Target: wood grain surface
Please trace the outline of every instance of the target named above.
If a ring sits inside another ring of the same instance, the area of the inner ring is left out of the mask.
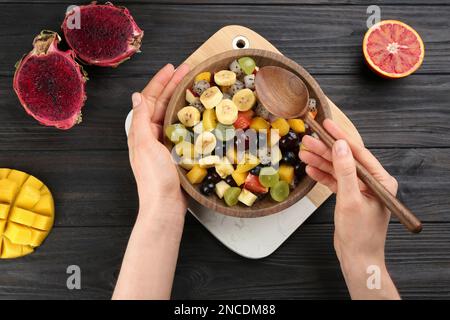
[[[46,0],[37,2],[0,0],[0,162],[0,167],[12,167],[30,172],[45,181],[54,190],[57,208],[56,226],[43,246],[34,254],[24,259],[0,262],[0,298],[72,299],[110,298],[137,209],[135,186],[129,165],[123,122],[130,108],[130,93],[142,88],[153,74],[166,62],[179,63],[222,26],[232,23],[248,26],[265,37],[287,56],[302,64],[317,80],[325,92],[354,122],[367,145],[400,183],[399,197],[424,221],[424,231],[418,236],[409,235],[395,220],[391,223],[387,245],[387,258],[389,269],[404,298],[450,299],[450,111],[450,32],[450,0],[411,0],[379,1],[383,19],[399,19],[413,26],[422,35],[426,48],[424,64],[416,74],[400,81],[386,81],[373,75],[363,64],[360,45],[366,28],[366,8],[373,1],[249,0],[244,2],[234,0],[200,1],[120,1],[129,7],[137,22],[146,32],[141,53],[116,69],[87,68],[91,79],[88,83],[88,99],[83,124],[68,132],[61,132],[37,125],[21,108],[12,90],[13,64],[31,48],[32,39],[42,28],[59,30],[66,6],[74,1]],[[192,216],[187,218],[173,292],[174,298],[324,298],[349,299],[332,246],[334,197],[332,197],[273,255],[263,260],[252,261],[239,257],[220,244]],[[82,290],[72,291],[66,289],[66,267],[73,263],[82,268]]]

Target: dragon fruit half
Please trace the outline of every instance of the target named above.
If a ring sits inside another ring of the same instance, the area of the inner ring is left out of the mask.
[[[13,83],[14,89],[22,105],[29,114],[41,123],[47,126],[53,126],[60,129],[69,129],[81,121],[81,110],[86,100],[85,85],[87,78],[83,70],[74,59],[73,51],[60,51],[57,46],[60,41],[59,35],[52,31],[42,31],[33,41],[34,49],[17,63]]]
[[[117,7],[110,3],[102,5],[94,3],[88,5],[72,7],[67,13],[62,26],[66,42],[74,51],[77,57],[85,63],[98,66],[115,67],[127,59],[139,50],[143,36],[143,32],[137,25],[127,9],[122,7]]]

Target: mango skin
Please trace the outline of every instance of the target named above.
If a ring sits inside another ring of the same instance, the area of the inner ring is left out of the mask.
[[[41,245],[53,227],[55,210],[53,197],[49,189],[38,179],[24,172],[5,168],[0,168],[0,259],[7,259],[16,258],[27,255],[33,252],[35,248]]]

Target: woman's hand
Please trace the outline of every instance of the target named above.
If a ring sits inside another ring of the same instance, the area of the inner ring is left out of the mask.
[[[176,87],[189,70],[188,65],[182,65],[175,71],[173,66],[169,64],[160,70],[141,93],[132,94],[133,110],[133,118],[128,140],[130,160],[137,185],[139,197],[139,212],[137,220],[130,237],[113,297],[115,299],[169,299],[171,291],[182,233],[186,208],[186,200],[181,190],[178,174],[170,153],[161,142],[162,134],[162,125],[167,105]]]
[[[177,85],[189,70],[188,65],[182,65],[175,71],[173,66],[168,64],[158,72],[141,93],[132,94],[133,112],[133,117],[128,139],[130,161],[136,180],[139,197],[140,213],[158,213],[154,210],[147,210],[156,206],[163,206],[165,216],[172,213],[184,215],[186,211],[186,201],[180,187],[180,183],[175,164],[169,151],[161,142],[163,134],[162,125],[167,105]]]
[[[337,255],[352,298],[370,299],[375,298],[399,298],[397,291],[389,276],[385,264],[385,241],[390,217],[390,213],[357,177],[354,157],[379,181],[394,195],[397,193],[398,182],[387,172],[373,155],[361,144],[355,142],[331,120],[327,119],[323,124],[326,130],[333,136],[338,139],[331,150],[321,141],[310,136],[304,136],[302,143],[306,150],[301,150],[300,155],[301,160],[307,164],[306,172],[311,178],[328,187],[332,192],[336,193],[336,204],[334,220],[335,224],[334,244]],[[381,289],[370,289],[367,284],[368,271],[375,267],[380,271],[381,281]]]

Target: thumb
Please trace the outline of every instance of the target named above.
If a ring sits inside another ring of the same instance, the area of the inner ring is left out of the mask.
[[[142,142],[152,136],[151,121],[151,117],[152,111],[145,100],[140,93],[136,92],[132,94],[133,113],[129,137],[131,137],[134,144],[138,144]]]
[[[151,122],[151,118],[154,111],[154,107],[153,109],[152,106],[148,106],[148,105],[147,101],[143,98],[142,94],[138,92],[136,92],[132,94],[133,115],[133,119],[140,120],[144,121],[149,124]]]
[[[141,93],[137,92],[132,94],[133,114],[131,127],[133,131],[137,131],[146,132],[150,130],[151,120],[154,110],[153,106],[148,104],[148,102],[143,97]]]
[[[360,195],[360,191],[358,181],[356,170],[355,161],[352,154],[351,150],[349,146],[345,140],[337,140],[334,144],[332,150],[333,165],[336,178],[337,182],[337,197],[340,198],[345,199],[357,197]]]

